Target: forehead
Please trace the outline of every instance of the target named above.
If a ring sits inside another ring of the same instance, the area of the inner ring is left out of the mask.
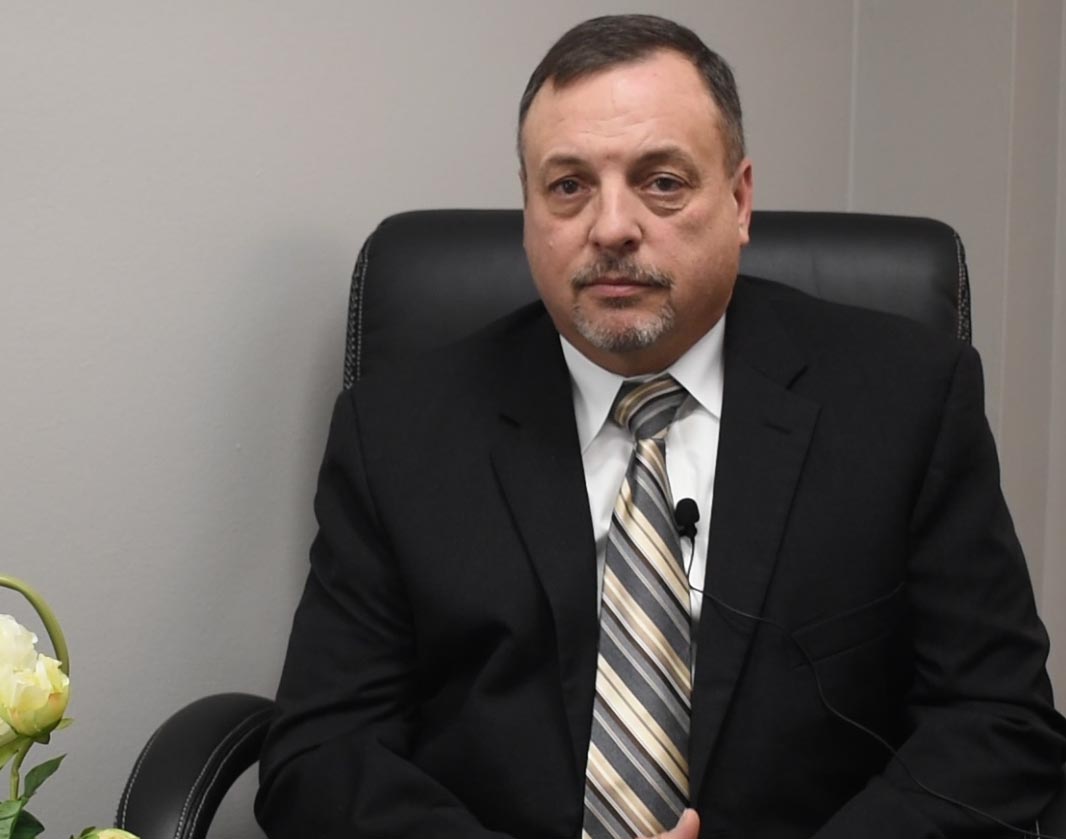
[[[560,86],[549,80],[532,100],[522,131],[523,151],[526,165],[532,166],[549,157],[587,152],[615,154],[632,151],[646,145],[666,143],[693,147],[693,153],[721,154],[721,140],[718,109],[704,81],[694,65],[686,57],[671,51],[660,51],[643,60],[611,67]]]

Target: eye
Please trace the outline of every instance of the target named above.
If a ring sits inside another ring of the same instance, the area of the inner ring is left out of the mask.
[[[581,189],[581,183],[575,178],[571,177],[567,177],[554,182],[549,188],[551,192],[565,196],[572,196],[577,194]]]
[[[676,176],[660,174],[655,176],[648,181],[648,187],[654,192],[662,194],[667,194],[676,192],[684,187],[684,183]]]

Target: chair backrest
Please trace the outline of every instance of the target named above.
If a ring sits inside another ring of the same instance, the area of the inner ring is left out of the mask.
[[[344,376],[345,388],[369,371],[397,357],[433,348],[461,337],[536,298],[522,244],[522,216],[519,210],[429,210],[398,214],[385,219],[368,238],[359,255],[352,280]],[[742,253],[741,272],[782,282],[827,299],[904,315],[965,341],[970,341],[969,286],[964,254],[958,235],[947,225],[930,219],[845,213],[758,211],[752,216],[751,243]]]

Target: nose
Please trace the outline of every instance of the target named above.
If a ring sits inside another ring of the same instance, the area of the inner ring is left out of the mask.
[[[601,186],[594,208],[595,215],[589,233],[589,241],[596,249],[617,253],[631,253],[639,246],[643,233],[639,219],[640,202],[628,189],[605,184]]]

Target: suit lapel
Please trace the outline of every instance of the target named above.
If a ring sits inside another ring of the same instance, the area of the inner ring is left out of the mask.
[[[806,367],[806,359],[788,337],[772,306],[740,278],[729,310],[724,351],[724,394],[708,552],[706,591],[700,626],[690,749],[690,781],[695,801],[743,667],[758,623],[729,609],[759,616],[773,572],[779,546],[819,409],[818,405],[788,389]],[[551,609],[575,771],[580,779],[590,736],[598,635],[595,550],[574,416],[570,378],[552,324],[545,314],[525,331],[512,363],[502,362],[498,387],[501,409],[496,437],[492,442],[492,460],[503,493]],[[723,605],[711,603],[712,593]]]
[[[501,407],[498,434],[492,445],[493,464],[505,498],[551,608],[559,660],[563,694],[578,777],[583,770],[590,736],[598,635],[598,621],[596,609],[595,546],[573,408],[571,381],[554,328],[545,314],[529,333],[519,349],[517,368],[508,365],[500,381]]]
[[[709,538],[706,589],[699,630],[690,745],[690,781],[695,801],[759,623],[736,612],[760,615],[776,561],[778,549],[818,412],[818,405],[788,390],[807,363],[787,336],[771,305],[752,292],[741,278],[728,311],[724,352],[724,395]]]

